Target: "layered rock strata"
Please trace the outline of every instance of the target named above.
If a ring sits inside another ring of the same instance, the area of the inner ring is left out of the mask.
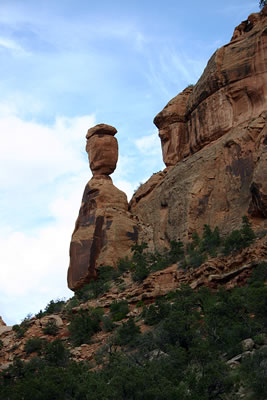
[[[89,158],[90,166],[93,173],[93,177],[88,183],[85,188],[80,209],[79,214],[72,237],[70,247],[70,263],[68,271],[68,287],[73,290],[77,290],[91,280],[97,278],[97,272],[98,268],[104,265],[116,266],[118,259],[130,253],[131,246],[138,238],[138,233],[136,220],[128,211],[128,204],[126,195],[113,185],[112,181],[109,175],[115,170],[118,157],[118,146],[117,141],[114,137],[116,129],[104,124],[100,124],[88,131],[86,148]]]
[[[178,161],[199,150],[239,125],[256,117],[266,109],[267,95],[267,7],[265,6],[261,13],[249,15],[247,22],[245,21],[236,28],[231,42],[217,50],[209,61],[201,77],[195,86],[186,89],[180,94],[171,100],[161,112],[155,117],[154,122],[159,129],[159,134],[162,144],[163,158],[166,166],[175,165]]]
[[[173,166],[151,177],[135,194],[130,203],[130,211],[135,214],[151,227],[152,236],[147,238],[157,249],[161,249],[169,245],[170,241],[180,239],[186,242],[194,231],[201,233],[204,223],[213,227],[218,226],[223,234],[226,234],[240,225],[242,215],[250,214],[257,230],[267,229],[266,213],[267,209],[266,195],[267,191],[266,177],[267,167],[266,149],[267,141],[267,112],[264,112],[257,118],[248,123],[244,123],[233,129],[215,142]]]
[[[188,240],[193,231],[201,232],[204,224],[208,224],[212,227],[219,226],[221,232],[226,234],[240,225],[242,215],[249,215],[258,231],[266,229],[267,203],[267,73],[267,5],[259,14],[253,14],[236,28],[231,42],[215,52],[196,85],[189,87],[172,99],[160,113],[155,117],[154,121],[159,130],[162,147],[163,159],[167,167],[164,171],[152,176],[134,195],[130,203],[130,211],[151,227],[152,236],[147,236],[147,241],[158,250],[169,245],[170,240]]]

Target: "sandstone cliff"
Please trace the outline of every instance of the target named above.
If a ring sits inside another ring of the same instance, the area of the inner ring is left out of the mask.
[[[171,100],[161,112],[155,117],[154,121],[159,130],[164,161],[167,167],[164,171],[154,175],[135,193],[130,203],[130,211],[151,228],[152,235],[145,240],[158,249],[168,246],[169,240],[187,240],[194,231],[200,231],[205,223],[213,227],[218,226],[223,234],[240,225],[241,215],[249,215],[258,231],[266,228],[267,204],[267,152],[267,6],[260,13],[251,15],[235,29],[233,37],[230,43],[217,50],[209,61],[205,70],[196,85],[188,88]]]

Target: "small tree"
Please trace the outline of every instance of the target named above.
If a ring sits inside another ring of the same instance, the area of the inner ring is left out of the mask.
[[[128,304],[126,300],[118,301],[115,300],[110,306],[110,311],[113,321],[119,321],[126,317],[130,310],[129,309]]]
[[[24,346],[24,351],[28,354],[35,352],[37,352],[39,355],[41,352],[44,341],[39,337],[32,337],[27,340]]]
[[[56,324],[55,320],[49,320],[45,326],[44,326],[42,330],[43,330],[44,334],[55,336],[58,334],[59,328]]]
[[[261,10],[267,3],[267,0],[260,0],[259,2],[259,6]]]
[[[140,333],[140,329],[139,326],[137,326],[132,318],[130,318],[127,322],[123,323],[118,329],[115,336],[114,340],[116,345],[128,345],[132,344]]]

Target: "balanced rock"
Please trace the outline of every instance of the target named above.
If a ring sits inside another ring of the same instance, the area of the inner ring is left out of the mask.
[[[128,203],[126,194],[114,186],[112,180],[108,175],[114,171],[118,156],[118,149],[117,142],[113,135],[116,133],[116,129],[107,125],[101,124],[87,131],[87,144],[86,149],[89,155],[90,165],[93,173],[93,177],[88,183],[85,188],[80,209],[79,214],[72,237],[70,248],[70,263],[68,271],[68,287],[72,290],[76,290],[92,280],[97,278],[97,270],[102,266],[106,265],[116,267],[118,259],[130,254],[132,246],[138,237],[138,232],[136,219],[128,211]]]
[[[88,130],[86,137],[87,141],[86,148],[88,155],[90,166],[93,176],[100,175],[109,175],[113,173],[116,167],[117,162],[118,158],[118,145],[117,140],[114,136],[117,132],[116,128],[109,125],[103,124],[99,124],[94,127]]]

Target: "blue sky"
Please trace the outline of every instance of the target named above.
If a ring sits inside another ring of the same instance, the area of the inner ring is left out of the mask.
[[[215,50],[230,40],[235,27],[252,12],[258,12],[258,1],[198,1],[182,2],[171,0],[94,1],[88,0],[0,0],[0,192],[0,314],[8,324],[18,323],[29,313],[36,313],[51,300],[71,296],[66,284],[69,242],[78,212],[84,186],[91,177],[85,150],[85,135],[88,128],[101,121],[117,127],[120,155],[117,169],[112,176],[114,183],[130,197],[134,189],[154,173],[164,168],[159,141],[153,119],[169,100],[190,84],[196,83],[208,60]]]

